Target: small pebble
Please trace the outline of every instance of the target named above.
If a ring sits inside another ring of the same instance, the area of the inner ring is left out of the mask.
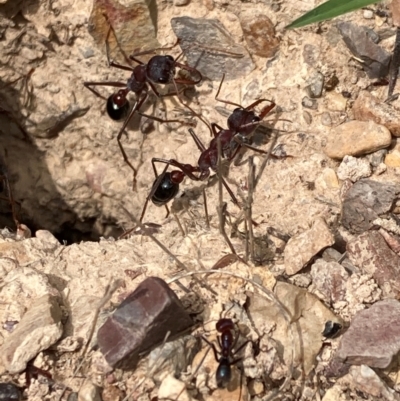
[[[366,19],[372,19],[374,16],[374,14],[372,10],[364,10],[363,13],[363,17]]]
[[[173,4],[176,6],[184,6],[188,4],[190,0],[174,0]]]
[[[310,98],[317,98],[321,97],[323,88],[324,86],[324,75],[319,72],[315,72],[308,80],[308,85],[305,89],[307,93]]]
[[[332,120],[330,115],[329,112],[323,112],[321,116],[321,124],[325,126],[329,126],[329,128],[332,124]]]
[[[394,151],[386,155],[384,164],[389,167],[400,167],[400,153],[398,150],[394,150]]]
[[[19,389],[14,384],[10,383],[0,383],[0,401],[17,401],[21,400],[21,393]]]
[[[308,97],[303,97],[302,102],[302,106],[306,108],[315,110],[318,108],[317,101],[316,99],[312,99]]]
[[[364,159],[356,158],[352,156],[345,156],[342,161],[337,171],[338,178],[343,181],[349,178],[353,182],[355,182],[362,178],[366,178],[372,175],[372,171],[370,165],[368,161]]]
[[[377,151],[378,150],[388,147],[391,143],[391,136],[390,132],[386,127],[377,124],[372,121],[367,122],[354,120],[332,128],[327,138],[326,146],[324,149],[325,154],[330,157],[336,159],[343,159],[346,155],[355,156],[359,156]]]

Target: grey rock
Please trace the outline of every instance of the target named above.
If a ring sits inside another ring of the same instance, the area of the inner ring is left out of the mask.
[[[378,284],[382,290],[385,296],[396,297],[400,297],[400,284],[398,278],[400,271],[400,257],[394,252],[390,248],[382,235],[376,231],[369,231],[360,235],[356,238],[347,243],[347,254],[352,263],[363,271],[370,274]]]
[[[78,401],[102,401],[102,399],[100,393],[100,388],[95,385],[90,381],[86,380],[83,384],[79,391],[78,396]]]
[[[369,229],[373,226],[373,221],[380,215],[389,211],[397,198],[397,196],[400,192],[400,186],[388,183],[382,183],[367,179],[362,179],[353,185],[345,194],[342,207],[342,224],[346,229],[355,234],[361,233]]]
[[[308,97],[304,97],[302,100],[302,106],[306,108],[316,110],[318,107],[317,101]]]
[[[366,178],[372,176],[372,171],[368,160],[361,158],[356,158],[352,156],[345,156],[342,161],[337,171],[337,175],[339,179],[343,181],[347,179],[351,180],[353,182],[357,181],[362,178]]]
[[[226,75],[226,79],[230,80],[245,76],[255,68],[255,67],[246,49],[242,46],[235,43],[226,29],[218,20],[214,19],[183,17],[179,17],[171,19],[171,25],[175,34],[180,40],[179,44],[187,59],[189,65],[194,67],[200,71],[203,76],[215,81],[220,81],[224,72]]]
[[[11,383],[0,383],[0,401],[19,401],[22,399],[22,395],[20,389],[13,384]]]
[[[310,76],[308,80],[308,84],[305,89],[307,93],[310,98],[317,98],[321,97],[323,89],[324,83],[324,75],[319,72],[315,72],[314,74]]]
[[[368,159],[370,164],[374,167],[378,167],[380,164],[384,162],[385,157],[388,152],[386,149],[381,149],[367,156]]]
[[[61,310],[56,298],[49,295],[44,295],[33,302],[32,306],[23,317],[15,330],[5,340],[0,350],[0,358],[5,368],[11,373],[19,373],[26,369],[27,363],[32,359],[40,352],[48,348],[61,338],[63,331],[61,320],[62,315]]]
[[[349,49],[353,54],[355,56],[363,61],[362,66],[363,68],[371,79],[376,78],[386,77],[388,73],[391,56],[388,52],[374,42],[371,38],[371,34],[368,34],[369,30],[364,27],[359,27],[349,22],[340,22],[336,25],[342,36],[344,41]]]

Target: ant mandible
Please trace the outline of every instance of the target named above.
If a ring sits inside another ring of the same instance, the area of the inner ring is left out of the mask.
[[[216,378],[217,386],[220,388],[226,387],[229,383],[231,379],[231,367],[243,359],[239,358],[234,359],[235,355],[241,351],[249,342],[249,340],[245,341],[240,347],[235,350],[239,337],[239,335],[232,320],[227,318],[221,318],[216,324],[216,329],[220,334],[217,338],[218,344],[220,348],[219,352],[214,344],[204,337],[202,337],[205,342],[212,347],[216,361],[219,363],[216,373]]]
[[[109,50],[109,36],[113,28],[109,22],[109,28],[106,39],[106,53],[108,65],[120,69],[131,72],[131,75],[126,82],[110,81],[99,82],[87,81],[83,85],[96,95],[106,101],[106,107],[108,116],[115,121],[125,120],[117,136],[117,141],[125,163],[133,170],[134,176],[134,186],[137,172],[129,160],[121,142],[122,134],[132,118],[135,112],[145,117],[152,119],[161,123],[183,122],[179,120],[167,120],[152,116],[147,115],[139,111],[142,106],[148,98],[149,86],[157,97],[173,96],[176,95],[181,103],[187,108],[196,116],[202,118],[196,113],[186,104],[182,101],[177,84],[190,85],[195,85],[201,82],[202,76],[198,70],[185,64],[179,63],[178,60],[183,53],[176,59],[169,55],[157,55],[152,57],[146,64],[139,60],[137,56],[153,53],[158,50],[170,50],[178,44],[179,40],[171,47],[158,48],[130,55],[129,59],[139,64],[135,67],[120,64],[110,59]],[[198,75],[198,79],[194,80],[182,78],[175,78],[176,67],[192,72]],[[95,89],[96,86],[109,86],[121,89],[109,96],[107,99]],[[161,95],[156,88],[155,83],[160,84],[173,84],[175,88],[175,92]],[[132,109],[130,111],[130,105],[127,98],[130,91],[135,93],[137,99]]]

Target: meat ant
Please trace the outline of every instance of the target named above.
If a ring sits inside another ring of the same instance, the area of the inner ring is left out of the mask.
[[[203,336],[202,338],[213,350],[215,359],[219,364],[216,373],[216,378],[217,386],[220,388],[226,387],[229,383],[231,379],[231,367],[243,359],[239,358],[234,359],[236,354],[240,352],[249,342],[249,340],[246,341],[235,350],[239,337],[239,333],[235,330],[235,326],[232,320],[228,318],[222,318],[216,322],[216,329],[220,334],[217,338],[218,344],[220,348],[219,352],[215,345]]]
[[[246,143],[264,117],[275,107],[275,103],[267,99],[260,99],[245,108],[245,107],[229,101],[218,99],[218,98],[225,76],[223,76],[218,90],[215,99],[225,103],[238,106],[228,118],[228,129],[224,129],[215,123],[211,123],[211,130],[213,137],[207,149],[192,129],[188,130],[201,153],[196,166],[181,163],[173,159],[152,158],[152,163],[153,169],[156,177],[151,190],[145,202],[140,219],[142,222],[149,200],[150,200],[157,206],[165,205],[175,197],[179,190],[179,185],[186,176],[195,181],[203,181],[209,178],[210,174],[210,169],[216,172],[218,171],[218,144],[220,142],[221,156],[231,162],[242,147],[246,147],[261,153],[268,154],[268,152],[258,149]],[[227,190],[234,204],[239,206],[239,202],[223,178],[220,176],[222,183]],[[263,108],[258,116],[253,109],[265,100],[271,103]],[[167,164],[162,173],[158,175],[155,165],[156,162]],[[172,166],[180,169],[167,172],[168,166]],[[167,217],[169,212],[167,208]]]
[[[159,48],[136,53],[129,56],[129,60],[131,60],[138,64],[136,67],[120,64],[110,59],[109,40],[109,35],[113,29],[110,23],[106,39],[106,53],[108,66],[131,72],[131,75],[126,82],[112,81],[105,81],[101,82],[87,81],[83,83],[85,87],[99,97],[106,101],[106,108],[108,116],[115,121],[125,120],[117,136],[117,141],[125,162],[132,170],[134,174],[134,187],[137,172],[129,160],[121,142],[121,138],[124,131],[135,113],[162,123],[181,122],[180,120],[167,120],[145,114],[139,111],[149,96],[149,86],[154,93],[158,98],[168,96],[177,96],[180,102],[196,116],[203,120],[201,116],[196,113],[186,104],[182,101],[177,84],[190,85],[195,85],[201,82],[202,76],[198,70],[185,64],[178,62],[183,53],[175,59],[169,55],[154,55],[146,64],[137,58],[139,56],[154,53],[160,50],[169,50],[175,47],[179,43],[179,39],[172,47]],[[109,86],[121,89],[106,98],[93,88],[97,86]],[[175,92],[164,94],[160,94],[154,84],[173,84],[175,88]],[[175,77],[177,67],[183,70],[197,74],[197,80]],[[136,93],[136,101],[134,105],[130,110],[130,104],[127,98],[130,92]]]

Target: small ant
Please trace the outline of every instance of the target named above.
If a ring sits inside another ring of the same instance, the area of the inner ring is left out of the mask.
[[[215,123],[211,123],[211,131],[214,136],[207,149],[203,144],[192,129],[188,130],[201,153],[196,167],[189,164],[183,164],[173,159],[168,160],[159,158],[152,158],[152,164],[156,179],[153,184],[152,189],[145,202],[140,220],[142,222],[147,206],[149,199],[157,206],[165,205],[175,197],[179,190],[179,185],[186,176],[195,181],[205,181],[210,175],[210,169],[217,172],[218,164],[218,142],[220,142],[221,152],[221,156],[230,162],[234,159],[240,149],[244,146],[258,152],[266,154],[268,153],[247,144],[248,137],[251,136],[264,117],[275,107],[276,104],[266,99],[260,99],[245,108],[235,103],[218,98],[225,76],[223,76],[217,93],[215,99],[225,103],[238,106],[228,118],[228,129],[224,129]],[[220,177],[234,204],[239,205],[238,201],[230,188],[222,177]],[[264,108],[258,116],[252,109],[259,104],[266,101],[272,103]],[[156,162],[167,164],[162,174],[158,175],[155,165]],[[167,172],[168,167],[170,165],[179,169]],[[167,217],[169,212],[167,208]]]
[[[132,118],[135,112],[145,117],[152,119],[161,123],[183,122],[179,120],[166,120],[153,116],[147,115],[139,111],[142,106],[149,96],[149,86],[158,98],[168,96],[177,96],[180,102],[196,116],[202,118],[189,107],[181,98],[177,84],[190,85],[195,85],[201,82],[202,76],[198,70],[185,64],[179,63],[178,60],[183,53],[175,59],[169,55],[157,55],[152,57],[147,64],[136,58],[137,56],[154,53],[159,50],[169,50],[173,48],[178,44],[179,40],[171,47],[158,48],[130,55],[129,59],[137,63],[136,67],[120,64],[110,59],[109,42],[109,35],[113,29],[110,23],[106,39],[106,53],[108,66],[132,72],[127,82],[110,81],[98,82],[86,81],[83,85],[96,95],[106,101],[106,105],[107,113],[112,120],[116,121],[125,120],[117,136],[118,145],[125,161],[134,173],[134,186],[137,172],[129,160],[123,147],[121,141],[122,134]],[[121,89],[109,96],[107,99],[94,88],[96,86],[109,86]],[[176,67],[197,74],[197,80],[175,77]],[[161,95],[154,84],[173,84],[175,88],[175,92],[165,94]],[[132,109],[130,111],[130,105],[127,98],[130,91],[135,93],[137,99]]]
[[[223,388],[227,386],[231,379],[231,366],[242,360],[242,358],[238,358],[234,359],[234,356],[248,344],[249,340],[245,341],[240,347],[234,350],[239,338],[239,333],[235,330],[235,326],[232,320],[228,318],[221,318],[216,324],[216,330],[221,334],[217,338],[218,344],[220,348],[219,352],[214,344],[204,337],[202,337],[205,342],[212,347],[216,361],[219,363],[216,373],[216,380],[218,388]]]

